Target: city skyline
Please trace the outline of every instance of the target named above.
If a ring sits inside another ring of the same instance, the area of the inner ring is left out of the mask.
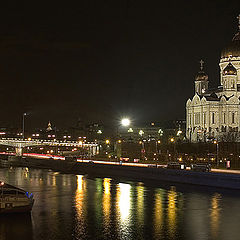
[[[237,30],[237,17],[239,13],[239,1],[230,1],[226,7],[225,1],[204,1],[197,3],[182,3],[174,2],[174,8],[168,4],[155,1],[150,3],[126,1],[110,3],[83,3],[76,6],[68,4],[60,5],[53,2],[46,9],[44,5],[38,7],[18,5],[7,6],[1,10],[1,37],[0,76],[2,80],[1,93],[1,125],[21,125],[22,112],[29,112],[29,127],[35,127],[50,120],[58,127],[65,127],[70,126],[80,118],[85,121],[100,122],[110,125],[116,124],[123,116],[127,116],[137,122],[172,120],[185,118],[185,101],[193,93],[194,85],[194,76],[198,72],[200,59],[205,60],[205,69],[209,76],[210,87],[217,86],[219,79],[219,68],[217,64],[220,57],[221,49],[230,42],[232,37]]]

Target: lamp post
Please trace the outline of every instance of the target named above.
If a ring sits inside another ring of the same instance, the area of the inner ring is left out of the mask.
[[[140,129],[139,134],[141,137],[141,141],[140,141],[142,145],[141,153],[142,155],[142,159],[145,160],[145,148],[143,138],[144,132],[145,131],[141,130]]]
[[[214,140],[214,144],[216,144],[216,159],[217,167],[219,167],[219,161],[218,156],[219,148],[218,141],[216,140]]]
[[[22,126],[22,137],[24,141],[24,139],[25,125],[25,117],[27,114],[28,113],[23,113]]]
[[[160,153],[158,151],[158,144],[162,143],[161,142],[160,140],[156,140],[156,154]]]
[[[175,157],[176,153],[176,148],[175,143],[175,139],[173,137],[171,138],[170,139],[171,144],[173,144],[173,153],[175,159],[176,155]]]

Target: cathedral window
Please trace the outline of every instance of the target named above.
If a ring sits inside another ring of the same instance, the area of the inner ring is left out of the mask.
[[[206,113],[204,111],[203,116],[203,124],[206,124]]]
[[[200,113],[196,113],[195,116],[195,124],[200,124]]]
[[[223,116],[223,122],[225,125],[226,121],[226,113],[224,111]]]
[[[212,124],[216,123],[215,122],[215,115],[216,114],[212,113]]]
[[[235,121],[235,113],[233,111],[232,116],[232,122],[234,125]]]

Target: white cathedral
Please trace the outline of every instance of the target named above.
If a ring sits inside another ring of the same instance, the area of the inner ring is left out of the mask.
[[[208,89],[208,76],[203,69],[203,61],[200,62],[200,70],[195,78],[195,94],[193,98],[188,100],[186,104],[186,137],[191,142],[205,142],[210,140],[225,141],[240,141],[240,14],[239,17],[239,29],[228,46],[222,50],[219,66],[220,66],[220,86],[215,89]]]

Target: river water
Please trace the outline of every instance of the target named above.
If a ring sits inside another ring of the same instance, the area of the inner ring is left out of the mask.
[[[138,182],[105,178],[100,178],[80,175],[66,174],[45,170],[18,168],[1,168],[0,173],[0,180],[34,193],[35,203],[31,215],[18,215],[0,216],[0,240],[15,239],[42,239],[46,240],[91,239],[104,239],[108,240],[129,239],[183,239],[190,240],[215,239],[240,240],[240,194],[235,191],[226,191],[188,186],[178,186],[149,182]]]

